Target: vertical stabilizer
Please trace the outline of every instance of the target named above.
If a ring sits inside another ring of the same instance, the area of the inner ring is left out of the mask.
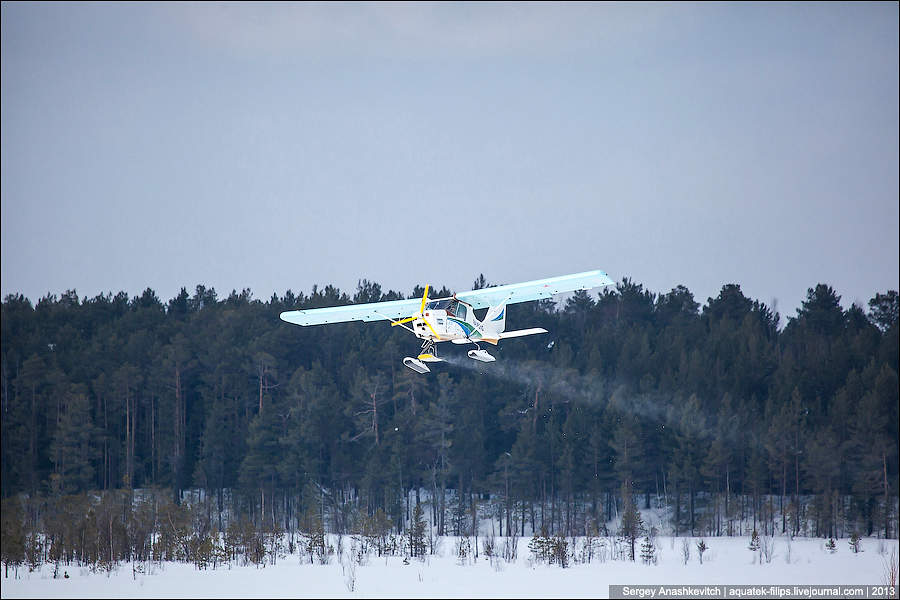
[[[506,305],[505,303],[498,306],[491,306],[488,310],[482,323],[486,333],[500,333],[505,330],[506,312]]]

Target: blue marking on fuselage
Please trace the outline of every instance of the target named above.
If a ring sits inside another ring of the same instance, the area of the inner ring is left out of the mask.
[[[462,330],[465,336],[469,337],[475,329],[471,325],[464,321],[454,318],[450,317],[449,321],[458,325]]]

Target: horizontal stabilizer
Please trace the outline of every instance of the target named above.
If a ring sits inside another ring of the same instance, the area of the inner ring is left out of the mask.
[[[531,328],[527,329],[510,331],[503,332],[498,334],[499,339],[504,339],[525,336],[538,334],[547,333],[547,330],[542,328]]]

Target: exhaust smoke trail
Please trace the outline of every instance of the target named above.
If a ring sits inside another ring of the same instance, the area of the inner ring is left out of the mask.
[[[520,361],[512,359],[503,359],[490,363],[486,363],[459,356],[450,355],[440,357],[448,363],[474,373],[478,373],[526,387],[539,387],[546,392],[552,393],[568,400],[578,400],[593,403],[601,401],[608,388],[605,378],[595,373],[582,374],[573,368],[561,368],[542,361]]]
[[[534,360],[499,359],[495,362],[485,363],[470,359],[464,355],[443,355],[442,359],[447,363],[470,372],[492,377],[526,388],[540,389],[566,401],[579,401],[614,412],[621,417],[631,417],[666,428],[688,438],[701,439],[709,435],[708,425],[716,423],[717,415],[704,413],[698,403],[693,406],[700,412],[695,414],[696,420],[684,419],[684,411],[689,410],[690,399],[686,397],[678,398],[669,394],[651,393],[635,393],[629,385],[606,378],[595,372],[581,373],[575,368],[558,367],[547,362]],[[749,441],[736,431],[726,436],[731,443],[747,446]]]

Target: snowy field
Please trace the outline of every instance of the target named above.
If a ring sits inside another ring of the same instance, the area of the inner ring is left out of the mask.
[[[852,554],[846,539],[838,541],[836,553],[827,552],[823,539],[775,538],[770,562],[759,564],[758,555],[748,549],[749,537],[704,538],[708,548],[700,565],[695,538],[692,542],[689,562],[684,563],[682,540],[691,538],[658,537],[658,561],[653,565],[612,560],[573,564],[568,569],[533,562],[528,546],[529,538],[520,539],[518,559],[514,562],[483,557],[461,561],[454,556],[454,538],[443,538],[438,554],[404,564],[403,557],[371,558],[368,563],[351,568],[349,560],[333,556],[327,565],[301,564],[299,555],[289,555],[266,567],[234,566],[200,571],[184,563],[145,564],[146,573],[134,573],[130,562],[109,573],[94,573],[79,567],[60,568],[59,578],[53,579],[53,564],[29,574],[26,567],[19,568],[19,579],[2,579],[2,598],[173,598],[194,597],[217,598],[346,597],[371,598],[560,597],[564,598],[607,597],[610,584],[836,584],[880,585],[886,583],[886,570],[893,550],[896,561],[898,541],[863,538],[860,553]]]

